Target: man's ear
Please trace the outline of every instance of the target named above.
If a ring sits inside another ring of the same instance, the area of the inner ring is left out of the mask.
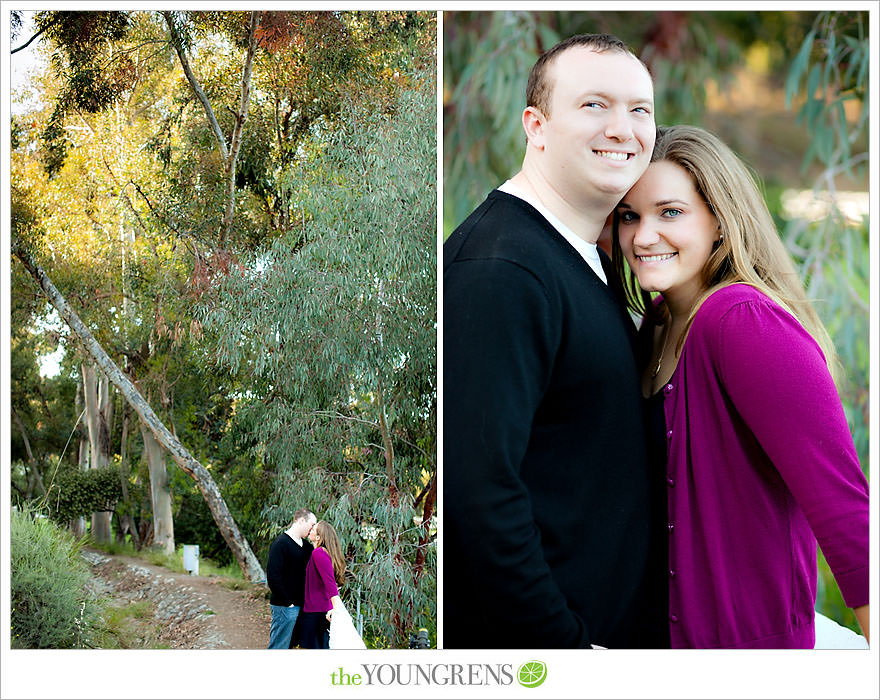
[[[540,110],[533,106],[527,106],[522,115],[522,122],[525,133],[529,143],[540,150],[544,149],[544,125],[546,122],[546,118]]]

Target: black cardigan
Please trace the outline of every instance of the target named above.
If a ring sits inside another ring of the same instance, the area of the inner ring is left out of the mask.
[[[301,546],[296,544],[291,537],[284,532],[277,536],[270,546],[266,571],[267,575],[267,583],[270,590],[270,604],[285,607],[293,604],[302,607],[304,602],[305,574],[306,568],[313,549],[312,543],[304,538]]]
[[[495,190],[444,243],[443,372],[443,647],[533,648],[642,645],[632,634],[649,545],[648,480],[639,384],[633,352],[634,326],[618,299],[563,237],[529,203]]]

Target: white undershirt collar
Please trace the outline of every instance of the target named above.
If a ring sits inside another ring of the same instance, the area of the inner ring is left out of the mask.
[[[599,257],[597,244],[587,242],[576,234],[538,200],[532,197],[511,180],[507,180],[496,189],[521,199],[530,204],[569,242],[603,282],[607,285],[607,280]]]

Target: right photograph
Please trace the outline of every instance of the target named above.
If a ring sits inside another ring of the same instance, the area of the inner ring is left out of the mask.
[[[442,644],[443,648],[584,649],[866,649],[869,642],[869,293],[868,12],[591,12],[472,11],[443,13],[442,490]]]

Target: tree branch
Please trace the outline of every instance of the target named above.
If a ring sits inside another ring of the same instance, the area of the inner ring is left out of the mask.
[[[10,55],[18,52],[24,49],[28,46],[39,36],[60,21],[59,17],[55,17],[51,22],[41,29],[34,34],[26,43],[21,46],[11,50]]]
[[[165,19],[170,31],[172,43],[177,53],[186,77],[197,97],[202,104],[207,118],[221,151],[222,159],[226,162],[229,156],[227,145],[223,133],[215,116],[207,96],[193,72],[183,46],[182,38],[176,27],[172,13],[168,11],[162,11],[161,13]]]
[[[257,46],[256,32],[260,22],[261,12],[255,11],[251,13],[247,52],[241,80],[241,92],[239,109],[235,116],[234,127],[228,157],[225,164],[226,188],[225,196],[226,204],[220,247],[225,249],[231,233],[234,215],[235,195],[236,164],[241,145],[244,125],[248,111],[253,62]]]

